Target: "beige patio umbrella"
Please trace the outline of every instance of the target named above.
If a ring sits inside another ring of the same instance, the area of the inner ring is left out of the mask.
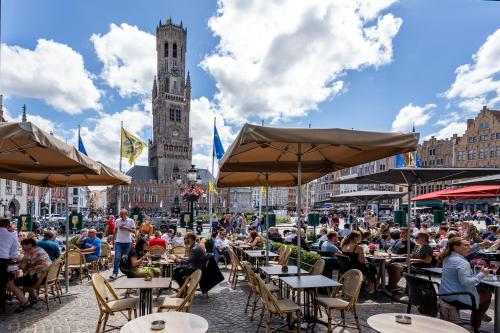
[[[28,122],[21,123],[0,123],[0,177],[39,186],[50,187],[59,187],[126,184],[130,183],[130,177],[91,159],[65,143]],[[69,243],[69,222],[66,218],[66,247]],[[68,274],[66,266],[66,289],[68,292]],[[68,204],[66,195],[66,209],[68,209]]]
[[[245,186],[243,179],[259,178],[263,182],[263,175],[268,174],[269,185],[282,184],[297,185],[297,227],[300,228],[301,197],[301,184],[319,177],[330,172],[401,153],[415,151],[419,137],[419,133],[410,134],[359,131],[339,129],[281,128],[267,127],[245,124],[219,163],[220,174],[217,184],[221,186],[229,186],[229,179],[235,180],[232,186]],[[301,265],[300,251],[298,251],[297,260],[297,267]],[[300,236],[296,244],[300,249]],[[303,172],[309,175],[302,179]]]

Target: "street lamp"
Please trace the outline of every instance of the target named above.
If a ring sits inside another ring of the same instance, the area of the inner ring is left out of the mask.
[[[199,177],[198,172],[198,171],[195,167],[195,165],[191,165],[191,167],[187,172],[187,178],[190,188],[193,190],[198,182],[197,181]],[[192,195],[187,198],[187,199],[189,203],[189,210],[190,222],[193,226],[194,224],[194,202],[198,200],[198,196]],[[201,179],[200,177],[200,181],[201,183]]]

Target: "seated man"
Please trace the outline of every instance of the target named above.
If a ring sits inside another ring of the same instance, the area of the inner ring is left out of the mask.
[[[222,230],[223,231],[219,232],[219,237],[215,240],[214,247],[215,251],[214,252],[214,257],[217,263],[222,256],[226,258],[225,262],[228,262],[229,258],[229,252],[230,242],[227,238],[227,236],[226,232]]]
[[[86,262],[93,262],[98,261],[101,253],[101,240],[96,237],[96,230],[91,228],[88,232],[88,236],[84,238],[80,237],[77,242],[78,245],[82,245],[83,249],[79,251],[85,255]]]
[[[293,240],[296,239],[297,234],[297,230],[296,228],[292,228],[291,232],[286,235],[284,239],[284,242],[287,243],[292,243]]]
[[[184,277],[191,275],[194,271],[198,269],[202,269],[203,265],[205,262],[206,253],[196,241],[196,236],[192,233],[188,232],[184,237],[184,245],[188,250],[189,254],[188,258],[184,259],[179,258],[175,258],[175,261],[180,264],[174,269],[173,278],[181,287],[184,282]]]
[[[21,261],[19,268],[23,270],[23,276],[7,282],[7,288],[12,291],[12,292],[20,302],[20,306],[14,312],[22,312],[24,309],[29,307],[37,302],[37,296],[33,288],[40,277],[48,269],[51,264],[50,258],[43,248],[37,246],[35,239],[26,238],[21,242],[21,246],[24,252],[24,256]],[[30,294],[30,299],[28,300],[24,297],[25,292],[18,287],[23,287]]]
[[[338,254],[342,254],[342,253],[336,245],[339,241],[337,232],[332,231],[327,233],[327,241],[323,242],[321,247],[321,251],[331,253],[332,257],[336,258],[337,253]]]
[[[269,240],[276,242],[278,242],[283,243],[283,238],[280,233],[278,228],[276,227],[270,227],[268,233]]]
[[[162,235],[160,231],[155,231],[154,233],[155,237],[149,240],[149,246],[160,246],[164,248],[166,248],[166,241],[161,237]]]
[[[319,232],[320,237],[319,237],[318,241],[319,243],[326,242],[328,240],[327,236],[328,232],[327,228],[321,228]]]
[[[44,249],[47,253],[51,261],[55,261],[59,257],[61,252],[59,247],[57,243],[53,241],[54,236],[53,232],[52,232],[48,230],[44,232],[43,239],[37,241],[37,246],[38,246]]]
[[[339,231],[339,236],[343,238],[347,236],[351,231],[350,225],[347,223],[345,223],[343,229]]]
[[[166,233],[164,234],[163,234],[162,238],[166,243],[167,244],[173,239],[174,235],[174,230],[172,229],[168,229]]]

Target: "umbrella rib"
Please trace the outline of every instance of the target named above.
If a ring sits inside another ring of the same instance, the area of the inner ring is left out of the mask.
[[[26,148],[31,148],[31,146],[37,146],[39,145],[35,142],[28,143],[24,145],[19,146],[11,139],[9,139],[10,142],[16,146],[17,147],[8,150],[2,151],[0,151],[0,154],[7,154],[15,152],[20,152],[27,153],[23,150]]]

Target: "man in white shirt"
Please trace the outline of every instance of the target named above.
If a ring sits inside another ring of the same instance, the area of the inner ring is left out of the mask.
[[[18,254],[19,245],[17,235],[13,232],[7,231],[10,226],[10,221],[7,219],[0,219],[0,313],[5,312],[5,303],[6,285],[8,281],[8,266],[12,259],[16,258]]]
[[[214,251],[214,256],[217,263],[219,259],[222,256],[226,257],[226,263],[229,258],[229,254],[228,250],[230,246],[231,242],[227,239],[227,234],[223,231],[221,231],[216,239],[214,243],[214,247],[215,247],[217,251]]]
[[[134,220],[128,217],[128,211],[125,209],[121,209],[119,215],[120,217],[116,221],[116,225],[114,230],[113,239],[115,243],[114,248],[115,252],[113,272],[110,278],[112,280],[117,279],[119,267],[122,256],[127,256],[131,246],[131,237],[135,232],[135,224]]]
[[[291,232],[285,237],[284,242],[287,243],[291,243],[293,239],[297,236],[297,229],[295,228],[293,228]]]

